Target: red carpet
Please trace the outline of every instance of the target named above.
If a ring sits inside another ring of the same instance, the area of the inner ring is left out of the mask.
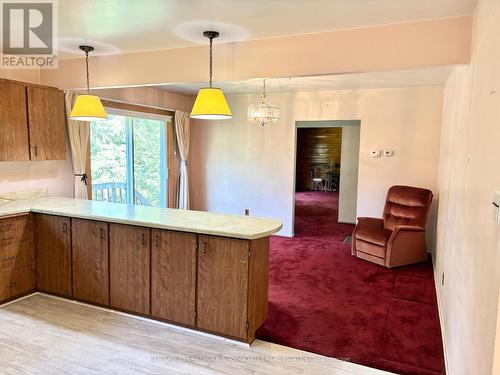
[[[350,244],[341,242],[352,232],[353,225],[337,223],[338,194],[334,193],[308,192],[296,194],[296,237],[288,238],[275,236],[271,238],[269,316],[257,335],[260,339],[397,373],[431,375],[444,374],[444,359],[431,262],[390,270],[354,257],[350,255]]]

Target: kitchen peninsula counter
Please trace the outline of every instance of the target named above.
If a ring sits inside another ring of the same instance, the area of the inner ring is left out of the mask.
[[[36,291],[123,311],[250,343],[255,339],[255,332],[268,316],[269,238],[283,227],[279,220],[174,209],[167,209],[56,197],[43,197],[30,199],[0,201],[0,256],[2,267],[0,274],[0,302],[11,300]]]

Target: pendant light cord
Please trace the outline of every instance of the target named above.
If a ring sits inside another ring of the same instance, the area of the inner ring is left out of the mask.
[[[89,77],[89,55],[88,51],[85,51],[86,59],[86,78],[87,90],[87,94],[90,94]]]
[[[213,61],[213,55],[212,50],[213,38],[210,38],[209,57],[209,86],[212,87],[212,79]]]
[[[266,97],[266,79],[264,79],[263,82],[263,90],[262,99],[262,103],[265,103]]]

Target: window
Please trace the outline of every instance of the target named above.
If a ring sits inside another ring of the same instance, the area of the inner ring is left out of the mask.
[[[107,109],[109,116],[107,121],[91,122],[90,136],[92,200],[104,200],[112,202],[133,204],[158,207],[167,207],[167,175],[166,130],[168,118],[159,116]]]

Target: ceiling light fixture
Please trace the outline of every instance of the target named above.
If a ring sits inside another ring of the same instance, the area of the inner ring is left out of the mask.
[[[273,123],[277,123],[280,118],[280,108],[276,106],[266,103],[266,81],[264,78],[263,83],[263,92],[262,96],[261,103],[256,105],[253,104],[248,107],[248,111],[247,113],[249,121],[257,123],[263,126],[267,124]]]
[[[213,40],[219,36],[219,33],[215,31],[206,31],[202,34],[210,40],[209,55],[209,87],[201,88],[198,93],[190,115],[191,118],[207,120],[217,120],[228,119],[232,117],[231,112],[226,100],[223,92],[221,88],[212,87],[213,54],[212,49]]]
[[[69,117],[71,120],[84,121],[95,121],[106,120],[108,117],[98,96],[90,94],[89,77],[89,52],[93,52],[94,48],[90,46],[83,46],[79,46],[79,49],[85,52],[86,70],[86,77],[87,93],[78,95],[76,99]]]

